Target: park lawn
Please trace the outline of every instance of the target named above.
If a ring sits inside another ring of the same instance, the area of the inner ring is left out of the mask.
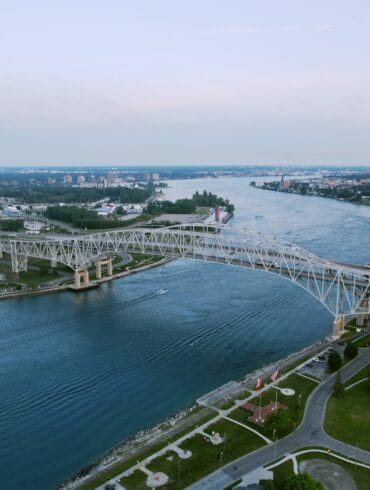
[[[146,481],[148,477],[149,476],[140,470],[135,470],[133,474],[129,476],[121,478],[119,482],[125,489],[130,490],[148,490],[149,487],[146,485]]]
[[[272,470],[273,472],[274,490],[284,490],[285,482],[286,478],[287,478],[293,475],[293,464],[291,460],[290,460],[281,464]]]
[[[294,389],[295,393],[292,397],[284,395],[278,390],[272,388],[262,393],[262,406],[266,405],[271,402],[275,402],[276,392],[278,402],[288,407],[288,409],[292,416],[293,424],[289,433],[298,427],[303,417],[306,400],[310,394],[319,384],[295,373],[294,373],[278,384],[282,387]],[[239,421],[256,429],[264,435],[271,438],[273,435],[264,428],[251,423],[247,420],[250,414],[244,409],[240,407],[230,413],[229,417]],[[258,406],[259,404],[259,395],[250,401]],[[288,435],[285,432],[283,436]]]
[[[57,272],[53,273],[45,272],[47,273],[41,273],[38,271],[33,270],[29,270],[26,272],[19,272],[19,282],[27,284],[29,286],[34,287],[46,282],[57,279],[60,277]]]
[[[355,386],[349,390],[340,398],[331,396],[327,404],[325,423],[325,429],[328,434],[335,438],[354,446],[357,444],[361,448],[370,451],[370,412],[369,408],[370,398],[370,392],[368,380]],[[359,379],[366,376],[365,370],[362,370],[362,376],[359,372]]]
[[[339,465],[346,471],[351,474],[359,490],[369,490],[370,470],[353,464],[342,461],[332,456],[321,453],[309,453],[297,457],[298,464],[302,460],[319,459],[324,459],[328,461]]]
[[[369,347],[370,345],[370,333],[364,337],[355,342],[356,346],[360,348],[363,347]]]
[[[162,471],[168,475],[170,479],[169,483],[161,488],[169,490],[184,488],[211,473],[221,466],[261,447],[265,444],[262,439],[245,429],[226,420],[222,420],[206,428],[206,432],[210,434],[214,431],[226,436],[226,443],[215,446],[202,435],[198,434],[186,440],[179,446],[183,449],[192,451],[192,456],[188,459],[181,459],[172,452],[168,452],[163,456],[154,460],[147,466],[152,472]],[[168,462],[167,457],[173,455],[172,461]]]

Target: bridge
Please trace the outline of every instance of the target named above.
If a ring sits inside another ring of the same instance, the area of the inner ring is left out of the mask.
[[[202,224],[191,225],[162,228],[129,228],[70,237],[33,239],[21,238],[0,240],[0,256],[5,252],[11,255],[12,270],[16,273],[27,270],[28,257],[32,257],[50,260],[53,267],[59,262],[71,268],[75,274],[75,289],[89,285],[89,277],[88,268],[96,264],[97,278],[101,277],[103,264],[108,266],[108,274],[112,275],[112,256],[125,252],[206,261],[258,270],[278,275],[293,282],[308,292],[324,305],[334,317],[333,334],[339,337],[344,331],[344,326],[349,319],[356,317],[358,326],[370,315],[370,268],[327,260],[304,249],[272,236],[266,236],[260,232],[223,225],[219,225],[208,228]]]

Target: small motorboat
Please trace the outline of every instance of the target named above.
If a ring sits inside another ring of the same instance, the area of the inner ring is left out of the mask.
[[[157,294],[161,295],[166,293],[169,291],[166,289],[159,289],[157,292]]]

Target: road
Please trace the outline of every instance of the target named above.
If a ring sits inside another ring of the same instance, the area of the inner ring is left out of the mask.
[[[321,446],[350,457],[355,457],[359,461],[370,465],[370,452],[359,449],[339,441],[327,435],[324,430],[325,411],[327,402],[332,392],[336,375],[333,374],[320,384],[311,394],[307,401],[304,417],[298,429],[290,435],[278,441],[275,448],[273,444],[263,447],[232,462],[189,487],[192,490],[208,489],[221,490],[257,467],[262,466],[298,449],[309,446]],[[370,362],[370,348],[360,350],[360,355],[341,369],[343,383],[352,377]],[[273,454],[276,449],[276,458]]]

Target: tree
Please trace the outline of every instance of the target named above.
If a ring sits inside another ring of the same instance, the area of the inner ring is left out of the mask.
[[[118,206],[115,211],[117,215],[120,215],[121,216],[126,214],[122,206]]]
[[[273,436],[274,430],[280,436],[287,434],[293,426],[293,422],[290,414],[288,410],[283,409],[279,409],[276,411],[271,413],[266,419],[264,426],[267,431]]]
[[[330,353],[328,357],[328,365],[329,371],[334,372],[338,370],[341,367],[342,363],[342,359],[338,352],[334,351]]]
[[[350,360],[356,357],[358,353],[358,346],[351,342],[347,344],[344,351],[344,357],[349,360]]]
[[[341,371],[337,372],[336,379],[333,389],[333,395],[336,397],[340,397],[344,396],[345,392],[344,386],[341,379]]]
[[[303,474],[294,475],[287,478],[284,485],[284,490],[324,490],[322,483],[316,480],[306,473],[301,473]]]

